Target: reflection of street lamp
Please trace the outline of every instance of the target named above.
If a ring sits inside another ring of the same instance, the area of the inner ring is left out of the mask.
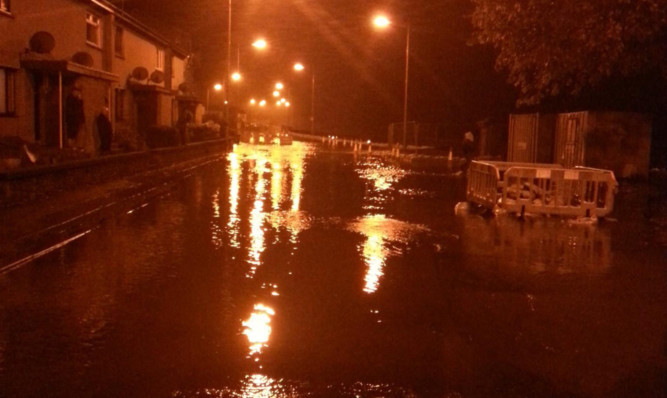
[[[315,75],[314,70],[311,65],[311,105],[310,123],[311,121],[311,135],[315,135],[315,116],[314,112],[315,108]],[[301,72],[305,70],[305,66],[301,63],[298,62],[294,64],[293,69],[298,72]]]
[[[405,64],[404,93],[403,125],[403,147],[407,146],[407,123],[408,101],[409,66],[410,48],[410,25],[408,22],[405,26],[406,30]],[[377,28],[382,29],[388,28],[392,23],[386,16],[380,15],[374,18],[373,23]]]

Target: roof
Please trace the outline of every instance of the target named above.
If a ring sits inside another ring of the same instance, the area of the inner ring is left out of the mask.
[[[163,35],[143,23],[123,10],[106,0],[78,0],[81,2],[89,4],[102,9],[106,12],[114,15],[118,21],[132,29],[143,36],[163,46],[171,48],[174,54],[183,58],[184,58],[189,54],[186,50],[177,46]]]

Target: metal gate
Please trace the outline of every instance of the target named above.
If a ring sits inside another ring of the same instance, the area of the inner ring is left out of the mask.
[[[529,163],[537,161],[537,140],[539,124],[539,114],[536,113],[532,114],[510,114],[509,123],[508,151],[507,162],[525,162]]]
[[[558,115],[556,127],[555,162],[566,168],[585,165],[585,130],[588,120],[588,112],[576,112],[572,113],[566,113]]]

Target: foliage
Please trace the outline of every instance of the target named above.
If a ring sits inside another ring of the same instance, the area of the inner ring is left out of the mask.
[[[472,0],[475,7],[472,15],[473,39],[476,43],[493,45],[499,52],[496,61],[496,69],[509,71],[509,81],[520,90],[519,104],[536,104],[546,97],[567,94],[575,95],[585,88],[594,86],[606,78],[614,76],[628,76],[650,70],[658,70],[667,77],[667,47],[666,43],[667,21],[667,1],[663,0]]]

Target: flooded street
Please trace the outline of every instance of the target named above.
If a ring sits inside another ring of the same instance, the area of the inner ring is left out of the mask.
[[[339,153],[297,142],[290,146],[239,146],[222,161],[197,170],[174,192],[106,221],[71,243],[0,277],[0,396],[7,397],[406,397],[540,397],[544,396],[657,397],[666,396],[667,341],[667,216],[664,187],[621,186],[612,218],[595,225],[571,225],[556,218],[455,216],[454,205],[465,198],[463,178],[402,170],[378,158]]]

